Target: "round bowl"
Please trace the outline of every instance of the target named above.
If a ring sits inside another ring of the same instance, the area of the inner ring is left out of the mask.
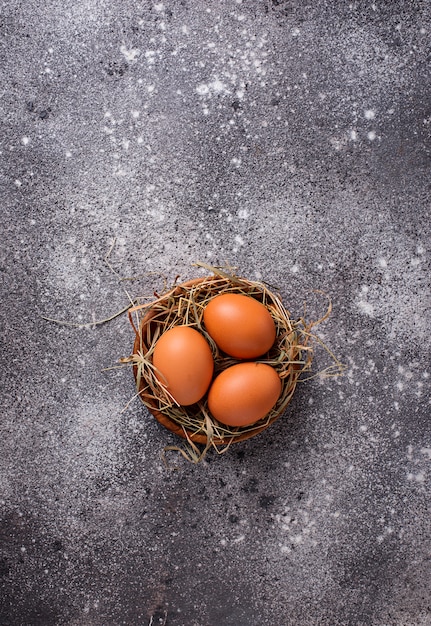
[[[312,350],[307,344],[308,335],[303,320],[293,321],[284,307],[279,296],[275,294],[263,283],[251,281],[221,272],[211,276],[193,279],[175,286],[151,303],[134,307],[128,312],[135,334],[133,353],[129,360],[133,362],[133,369],[138,393],[142,401],[158,422],[170,431],[194,443],[222,447],[254,437],[267,428],[279,418],[291,400],[300,374],[311,366]],[[204,306],[213,297],[227,292],[245,294],[255,298],[267,308],[274,320],[276,328],[276,340],[268,354],[256,360],[274,366],[282,381],[282,390],[279,400],[267,416],[250,426],[233,428],[220,424],[210,415],[206,403],[206,396],[197,404],[186,408],[167,403],[166,396],[154,374],[152,366],[152,351],[159,336],[168,328],[186,323],[193,326],[203,334],[211,346],[215,363],[215,374],[240,361],[221,353],[206,331],[202,319]],[[137,314],[137,323],[132,318],[133,314]]]

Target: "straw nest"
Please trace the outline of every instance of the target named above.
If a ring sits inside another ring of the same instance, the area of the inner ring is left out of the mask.
[[[293,320],[283,305],[279,295],[272,292],[266,284],[245,279],[204,264],[197,264],[213,272],[212,276],[194,279],[175,286],[149,304],[135,306],[129,310],[129,318],[136,333],[132,356],[121,360],[132,364],[139,397],[158,421],[169,430],[188,440],[190,447],[187,453],[173,445],[166,449],[177,449],[196,463],[211,446],[222,453],[232,444],[252,437],[270,426],[285,410],[292,398],[301,374],[310,369],[313,357],[313,349],[310,343],[310,328],[318,322],[306,323],[304,319]],[[203,321],[204,308],[213,297],[225,293],[245,294],[254,298],[265,306],[275,322],[276,338],[274,345],[265,357],[257,360],[273,367],[279,375],[282,382],[282,392],[276,404],[267,416],[250,426],[231,428],[216,421],[208,411],[206,396],[198,403],[186,407],[178,405],[155,375],[152,357],[156,342],[163,333],[177,325],[186,325],[196,329],[205,337],[211,347],[215,364],[215,375],[239,361],[221,352],[206,331]],[[203,444],[205,448],[203,454],[195,444]],[[330,305],[327,312],[320,322],[330,314]]]

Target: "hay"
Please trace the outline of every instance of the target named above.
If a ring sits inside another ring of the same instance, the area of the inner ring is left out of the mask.
[[[137,394],[159,422],[188,441],[191,447],[187,452],[175,446],[169,446],[166,450],[178,450],[193,462],[198,462],[210,447],[214,447],[219,453],[225,451],[231,444],[254,436],[272,424],[285,410],[292,398],[301,375],[311,369],[313,350],[310,340],[314,335],[310,332],[312,327],[329,316],[331,309],[330,303],[324,317],[316,322],[306,323],[304,319],[293,320],[278,296],[266,284],[237,277],[220,268],[199,264],[215,275],[192,280],[175,286],[152,302],[129,308],[129,319],[136,333],[133,354],[120,361],[132,364],[136,381]],[[269,353],[256,361],[271,365],[278,373],[282,382],[282,392],[276,404],[267,416],[250,426],[231,428],[218,422],[210,415],[205,396],[200,403],[187,407],[179,406],[156,376],[152,358],[155,345],[161,334],[178,325],[187,325],[201,332],[210,345],[215,363],[215,374],[241,361],[223,354],[206,331],[203,322],[203,314],[205,307],[214,296],[226,293],[238,293],[253,297],[265,306],[273,318],[276,329],[276,340]],[[335,362],[333,369],[338,374],[343,367],[328,349]],[[202,444],[206,447],[203,452],[195,444]]]

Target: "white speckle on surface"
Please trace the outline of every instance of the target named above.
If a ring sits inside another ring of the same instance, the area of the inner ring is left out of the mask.
[[[237,214],[239,219],[247,219],[249,216],[249,211],[246,209],[240,209]]]
[[[356,141],[357,139],[357,131],[354,129],[353,128],[350,132],[350,138],[352,141]]]
[[[366,111],[365,109],[364,115],[367,120],[371,120],[375,118],[375,111],[371,109],[367,109]]]
[[[291,266],[290,271],[293,273],[298,273],[299,271],[299,266],[296,264],[295,264]]]
[[[331,137],[329,141],[330,141],[331,146],[337,151],[340,151],[345,143],[345,141],[344,140],[337,137]]]
[[[361,312],[369,316],[369,317],[373,317],[374,315],[374,306],[370,303],[364,300],[359,300],[358,303],[358,307]]]
[[[134,62],[136,61],[136,57],[140,54],[140,50],[136,48],[137,49],[133,48],[129,49],[124,45],[120,46],[120,51],[128,62]]]
[[[207,95],[209,92],[209,88],[207,84],[201,84],[196,87],[196,90],[199,95]]]
[[[416,473],[410,472],[407,475],[407,480],[412,481],[420,483],[424,483],[425,481],[425,473],[422,471],[420,471]]]
[[[367,136],[370,141],[374,141],[376,139],[376,135],[375,131],[371,131],[367,133]]]
[[[239,167],[241,164],[241,159],[237,157],[233,157],[231,160],[231,164],[235,166],[235,167]]]
[[[14,183],[17,187],[21,187],[22,185],[22,181],[21,181],[18,179],[17,178],[14,182]]]
[[[218,79],[216,79],[209,85],[212,90],[216,93],[226,92],[227,90],[226,86],[223,82]]]
[[[383,257],[379,257],[378,260],[378,265],[382,268],[387,268],[387,262],[385,258]]]
[[[68,150],[67,150],[65,154],[66,158],[71,158],[72,156],[72,152]]]
[[[146,50],[144,54],[145,59],[146,59],[148,64],[151,65],[155,63],[155,56],[156,54],[154,50]]]
[[[207,95],[211,93],[218,94],[222,93],[226,94],[230,93],[225,83],[223,83],[220,79],[216,78],[210,82],[206,83],[199,84],[196,88],[196,92],[200,95]]]
[[[28,145],[30,142],[30,138],[28,136],[24,136],[21,141],[23,145]]]
[[[239,235],[236,235],[234,239],[236,243],[237,243],[241,246],[243,246],[245,242],[244,243],[244,239]]]

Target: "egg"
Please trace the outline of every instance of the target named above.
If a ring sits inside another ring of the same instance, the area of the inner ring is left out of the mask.
[[[276,404],[281,392],[282,386],[280,377],[274,368],[266,364],[251,362],[245,362],[229,367],[221,372],[211,385],[208,395],[208,408],[213,417],[218,421],[226,425],[234,427],[251,425],[268,414]]]
[[[167,389],[178,404],[186,406],[196,403],[204,396],[211,382],[214,368],[214,362],[210,346],[202,334],[193,328],[186,326],[176,326],[162,334],[155,344],[153,355],[153,364],[156,369],[156,375],[159,380]]]
[[[206,330],[220,349],[229,355],[239,359],[253,359],[259,357],[270,349],[275,341],[276,333],[275,323],[266,307],[257,300],[250,296],[229,293],[220,295],[212,298],[204,310],[203,318]]]

